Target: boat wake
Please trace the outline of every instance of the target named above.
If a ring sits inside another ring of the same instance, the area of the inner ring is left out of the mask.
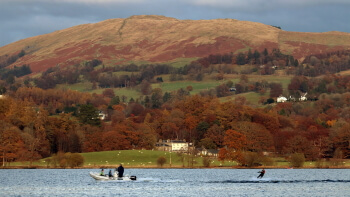
[[[134,183],[150,182],[153,183],[180,183],[185,181],[183,180],[165,180],[157,178],[138,178],[138,179],[130,182]],[[109,180],[107,181],[103,181],[106,182],[129,182],[131,181],[127,181],[113,180]]]
[[[321,180],[282,180],[264,179],[258,179],[254,180],[234,180],[216,181],[210,181],[207,183],[350,183],[350,180],[333,180],[329,179]]]
[[[176,180],[178,179],[171,180],[167,180],[156,178],[140,178],[136,181],[134,182],[153,182],[166,183],[170,183],[185,182],[182,180]]]

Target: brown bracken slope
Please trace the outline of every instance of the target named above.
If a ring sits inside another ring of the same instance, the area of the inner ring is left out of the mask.
[[[269,49],[278,48],[284,53],[293,55],[300,60],[308,55],[347,49],[350,49],[350,34],[339,32],[313,33],[287,32],[271,26],[259,23],[229,19],[201,20],[180,20],[163,16],[143,15],[141,16],[134,16],[124,19],[111,19],[93,24],[85,24],[54,32],[21,40],[0,48],[0,56],[15,54],[24,49],[26,54],[11,66],[29,64],[33,72],[40,72],[57,65],[63,66],[78,63],[83,60],[100,59],[106,64],[112,64],[116,62],[139,61],[158,62],[175,61],[179,58],[191,58],[202,57],[212,54],[217,54],[245,52],[249,49],[261,51],[265,48]]]

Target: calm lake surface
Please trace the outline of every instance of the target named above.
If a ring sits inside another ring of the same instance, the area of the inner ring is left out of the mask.
[[[137,181],[122,182],[114,181],[96,181],[88,175],[90,171],[99,172],[99,169],[8,169],[0,170],[0,196],[165,196],[208,196],[212,197],[233,196],[325,196],[350,196],[350,169],[267,169],[263,179],[256,179],[259,170],[255,169],[126,169],[124,174],[137,175]],[[104,170],[108,173],[108,168]]]

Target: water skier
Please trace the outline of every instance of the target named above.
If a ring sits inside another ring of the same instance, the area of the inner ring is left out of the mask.
[[[262,170],[257,173],[261,173],[260,174],[257,178],[263,178],[264,174],[265,174],[265,170],[263,168]]]

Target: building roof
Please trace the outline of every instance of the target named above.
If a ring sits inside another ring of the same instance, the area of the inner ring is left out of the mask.
[[[156,146],[160,147],[158,146],[163,146],[170,147],[170,145],[165,143],[156,143]]]

